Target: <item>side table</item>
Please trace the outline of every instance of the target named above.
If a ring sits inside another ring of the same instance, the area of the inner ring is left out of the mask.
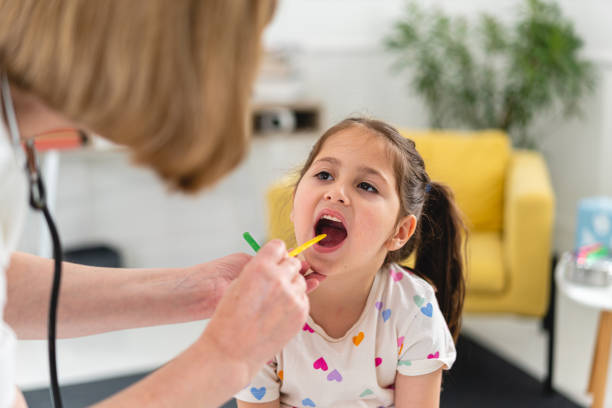
[[[612,285],[606,286],[587,286],[568,280],[565,273],[566,267],[573,261],[571,253],[565,253],[558,262],[555,273],[555,281],[559,291],[575,302],[600,310],[598,329],[587,392],[593,394],[592,408],[604,408],[605,393],[612,335]]]

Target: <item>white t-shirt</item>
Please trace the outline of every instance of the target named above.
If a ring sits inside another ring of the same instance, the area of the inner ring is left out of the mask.
[[[246,388],[236,395],[236,399],[255,403],[273,401],[280,397],[281,407],[392,407],[394,403],[394,384],[397,373],[409,376],[425,375],[441,368],[450,369],[457,356],[453,340],[445,320],[439,309],[433,288],[424,280],[395,264],[391,264],[377,273],[361,316],[349,331],[341,338],[332,338],[309,317],[302,331],[291,340],[280,353],[260,371]]]
[[[15,249],[22,229],[24,216],[27,208],[27,186],[24,169],[18,164],[4,123],[0,119],[0,408],[7,408],[12,406],[15,396],[15,345],[16,341],[14,333],[4,321],[4,308],[6,300],[6,270],[8,266],[11,252]]]

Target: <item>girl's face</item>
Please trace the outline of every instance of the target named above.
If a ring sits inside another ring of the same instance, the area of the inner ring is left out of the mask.
[[[300,244],[322,233],[328,234],[326,238],[305,252],[306,259],[317,272],[328,275],[357,268],[378,269],[383,262],[387,252],[401,248],[414,231],[416,220],[414,216],[407,216],[397,222],[400,206],[393,166],[393,160],[387,140],[360,126],[356,126],[341,131],[329,137],[296,188],[291,218],[294,224],[297,241]]]

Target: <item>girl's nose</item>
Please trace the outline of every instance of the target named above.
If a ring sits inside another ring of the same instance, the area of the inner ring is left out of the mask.
[[[328,191],[325,195],[324,197],[326,201],[335,201],[346,205],[350,204],[348,198],[341,189],[333,189],[335,190]]]

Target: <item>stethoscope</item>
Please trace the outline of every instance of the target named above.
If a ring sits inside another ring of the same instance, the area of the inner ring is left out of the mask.
[[[50,299],[48,319],[48,351],[50,378],[50,387],[51,397],[54,407],[63,408],[57,375],[56,356],[56,321],[63,260],[61,244],[55,223],[48,209],[44,185],[39,166],[33,138],[26,140],[23,147],[11,95],[7,74],[3,71],[1,79],[1,86],[2,104],[13,146],[20,164],[24,165],[29,185],[29,199],[30,205],[34,210],[41,211],[48,226],[52,241],[54,262],[54,274]]]

